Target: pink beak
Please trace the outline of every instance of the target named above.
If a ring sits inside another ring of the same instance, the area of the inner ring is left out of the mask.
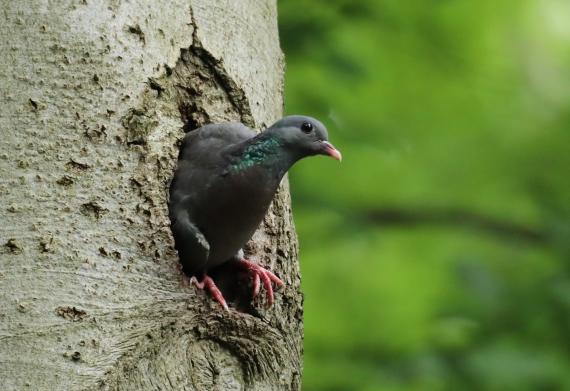
[[[324,148],[323,150],[324,154],[328,155],[336,160],[341,161],[342,159],[342,155],[340,151],[335,148],[332,144],[326,141],[322,141],[321,143],[322,143]]]

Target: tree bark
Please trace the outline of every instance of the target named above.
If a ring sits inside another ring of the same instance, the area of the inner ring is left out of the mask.
[[[247,249],[254,259],[276,271],[288,286],[277,293],[276,305],[265,311],[259,303],[250,312],[225,312],[210,298],[188,285],[180,272],[167,217],[167,191],[178,154],[178,144],[186,131],[210,122],[239,121],[260,130],[281,116],[283,59],[278,44],[275,0],[171,0],[133,1],[99,0],[37,2],[29,1],[2,1],[2,22],[0,26],[0,90],[2,94],[0,153],[1,234],[0,263],[0,389],[5,390],[81,390],[85,389],[154,390],[296,390],[300,388],[302,341],[302,304],[296,242],[287,183],[283,184],[266,218]]]

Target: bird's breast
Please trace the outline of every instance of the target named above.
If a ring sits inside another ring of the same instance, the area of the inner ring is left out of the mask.
[[[200,207],[196,211],[191,211],[210,245],[209,268],[221,263],[232,257],[251,237],[263,219],[277,188],[279,181],[261,170],[247,170],[247,171],[219,177],[217,181],[213,181],[205,193]]]

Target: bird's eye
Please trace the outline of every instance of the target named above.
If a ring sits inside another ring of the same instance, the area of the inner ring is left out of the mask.
[[[301,126],[301,130],[306,133],[310,133],[313,129],[314,128],[312,123],[308,122],[303,122]]]

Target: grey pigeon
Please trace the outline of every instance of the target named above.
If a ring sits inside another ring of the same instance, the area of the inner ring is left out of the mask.
[[[305,157],[319,154],[330,156],[340,161],[342,155],[328,140],[327,130],[323,124],[314,118],[303,116],[287,116],[259,134],[240,123],[210,124],[189,132],[185,137],[180,151],[178,163],[170,189],[169,214],[176,247],[185,273],[193,277],[192,281],[199,289],[205,289],[227,310],[228,306],[221,292],[208,274],[209,270],[227,262],[235,262],[249,272],[253,279],[253,296],[257,295],[261,282],[266,290],[269,306],[274,300],[271,282],[280,285],[284,284],[277,276],[255,263],[243,258],[242,246],[250,239],[262,220],[284,175],[295,162]]]

